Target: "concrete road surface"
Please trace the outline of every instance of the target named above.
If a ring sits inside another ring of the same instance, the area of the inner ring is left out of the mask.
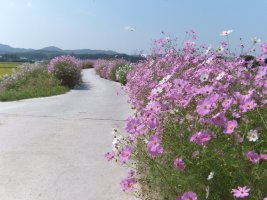
[[[124,121],[130,113],[130,109],[125,95],[115,95],[121,89],[119,84],[99,78],[92,69],[83,71],[84,86],[66,94],[52,97],[33,99],[14,102],[0,103],[0,200],[130,200],[135,198],[122,192],[119,185],[120,180],[127,175],[127,170],[113,163],[109,163],[105,160],[104,155],[107,151],[111,150],[112,137],[111,132],[113,127],[118,127],[123,129]]]

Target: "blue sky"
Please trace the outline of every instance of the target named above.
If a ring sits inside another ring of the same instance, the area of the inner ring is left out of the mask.
[[[132,54],[142,50],[149,51],[153,40],[162,37],[161,31],[163,31],[172,37],[176,37],[182,42],[186,30],[195,29],[199,34],[199,44],[204,43],[216,47],[223,38],[219,34],[224,30],[233,29],[234,31],[229,38],[232,46],[238,47],[240,36],[250,45],[252,37],[258,37],[263,41],[267,41],[267,28],[266,24],[267,16],[267,0],[224,0],[222,1],[212,0],[101,0],[0,0],[0,43],[7,44],[15,47],[36,48],[40,48],[53,45],[65,49],[87,48],[94,49],[113,50]]]

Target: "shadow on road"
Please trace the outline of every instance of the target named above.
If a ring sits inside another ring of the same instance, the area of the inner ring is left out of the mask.
[[[73,90],[87,90],[91,89],[91,87],[88,82],[83,82],[78,85],[76,86],[75,87]]]

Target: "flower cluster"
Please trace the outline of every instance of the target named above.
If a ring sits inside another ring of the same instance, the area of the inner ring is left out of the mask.
[[[101,77],[109,80],[121,82],[121,83],[125,84],[126,81],[124,77],[122,76],[126,76],[125,74],[129,71],[128,66],[130,66],[130,63],[127,61],[123,59],[118,59],[110,60],[100,59],[96,61],[94,67],[96,71],[100,76]]]
[[[218,199],[244,198],[249,196],[253,199],[263,199],[266,194],[266,184],[267,151],[266,147],[267,139],[266,111],[267,95],[267,65],[264,61],[266,53],[266,43],[261,44],[262,52],[257,58],[259,62],[257,68],[240,56],[224,51],[228,46],[227,42],[222,42],[222,48],[217,50],[203,45],[199,47],[195,44],[196,34],[193,30],[191,33],[192,39],[185,42],[182,49],[177,50],[170,45],[170,39],[166,38],[156,41],[157,47],[153,54],[144,61],[138,63],[128,72],[126,89],[130,98],[130,102],[135,110],[134,116],[128,118],[126,128],[129,136],[125,143],[125,149],[118,155],[122,161],[137,163],[136,167],[140,175],[141,184],[145,184],[154,190],[153,192],[162,195],[162,199],[174,199],[175,195],[182,195],[176,199],[203,199],[208,196]],[[249,185],[243,188],[233,189],[237,185]],[[228,36],[232,31],[222,32],[222,36]],[[212,169],[212,175],[207,179],[207,175]],[[213,179],[214,172],[216,175]]]
[[[48,71],[54,75],[61,81],[62,85],[68,86],[68,87],[72,88],[80,82],[81,78],[81,72],[82,68],[80,64],[80,60],[79,60],[74,57],[70,56],[58,56],[60,57],[56,57],[50,61],[48,67]]]

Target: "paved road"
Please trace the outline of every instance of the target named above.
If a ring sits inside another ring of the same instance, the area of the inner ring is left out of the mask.
[[[111,143],[112,139],[111,132],[113,127],[124,127],[124,121],[129,114],[130,110],[126,96],[122,95],[117,96],[116,92],[121,90],[119,84],[107,81],[96,76],[93,70],[83,70],[83,79],[85,83],[83,87],[72,91],[66,94],[52,97],[26,100],[16,102],[0,103],[0,200],[130,200],[135,198],[122,192],[119,185],[120,180],[126,175],[126,170],[115,164],[111,163],[107,163],[103,155],[111,149]]]

